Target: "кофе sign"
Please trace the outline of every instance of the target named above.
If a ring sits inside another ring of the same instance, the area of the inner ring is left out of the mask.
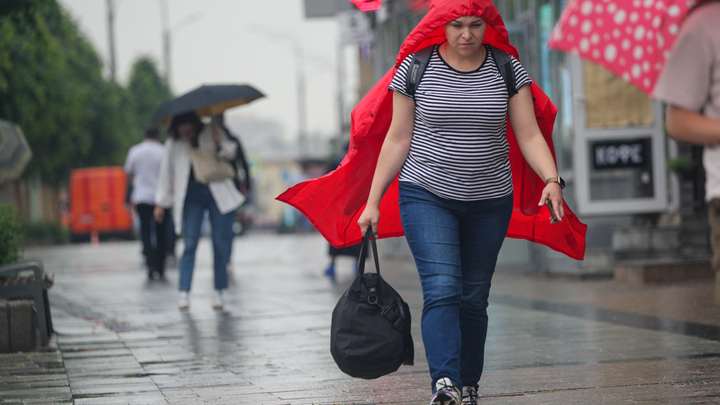
[[[638,168],[645,167],[649,164],[650,142],[650,138],[638,138],[640,139],[607,141],[595,142],[591,143],[591,157],[593,164],[593,168],[597,170],[625,168]]]

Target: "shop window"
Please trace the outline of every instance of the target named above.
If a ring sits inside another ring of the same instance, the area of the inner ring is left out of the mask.
[[[616,128],[639,127],[653,127],[653,103],[647,95],[618,76],[600,66],[584,61],[584,75],[587,113],[586,120],[586,128]]]

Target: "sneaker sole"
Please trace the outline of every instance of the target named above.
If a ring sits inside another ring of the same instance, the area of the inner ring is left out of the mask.
[[[460,405],[460,404],[457,400],[452,398],[451,396],[445,394],[441,394],[434,398],[433,398],[430,404],[431,405]]]

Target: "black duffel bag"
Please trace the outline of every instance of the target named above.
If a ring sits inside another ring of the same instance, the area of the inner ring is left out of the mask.
[[[396,371],[402,364],[413,365],[414,348],[410,329],[411,325],[411,317],[408,305],[404,302],[400,296],[380,275],[379,264],[376,241],[369,227],[363,240],[359,257],[357,276],[354,281],[338,302],[332,314],[331,339],[331,353],[336,363],[341,370],[350,376],[367,379],[374,379]],[[368,239],[372,244],[377,273],[364,273],[366,252],[368,248]]]

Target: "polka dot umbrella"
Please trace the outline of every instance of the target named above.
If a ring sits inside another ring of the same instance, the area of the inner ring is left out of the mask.
[[[675,41],[681,22],[687,13],[698,2],[689,0],[570,0],[563,12],[558,23],[551,34],[548,44],[550,48],[574,54],[604,67],[636,86],[646,93],[651,94],[656,82]]]

